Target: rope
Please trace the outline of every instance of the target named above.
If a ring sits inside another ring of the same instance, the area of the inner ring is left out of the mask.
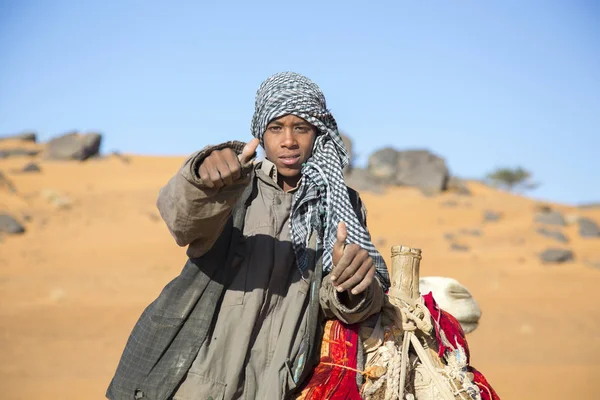
[[[403,256],[409,256],[419,260],[423,259],[422,258],[422,256],[413,252],[407,251],[398,251],[392,250],[391,256],[393,257],[398,255]]]
[[[384,345],[364,364],[382,366],[388,371],[378,378],[369,375],[367,367],[364,372],[341,366],[359,373],[368,378],[361,391],[365,399],[369,399],[386,384],[384,400],[403,400],[407,394],[406,389],[409,370],[415,366],[409,366],[410,347],[414,348],[418,358],[431,377],[432,382],[438,391],[441,400],[453,400],[458,396],[469,399],[470,385],[463,381],[469,381],[469,379],[458,371],[453,370],[451,365],[442,369],[435,366],[432,361],[431,356],[425,349],[416,334],[417,330],[430,337],[433,327],[428,309],[419,299],[410,299],[394,297],[392,293],[388,307],[384,311],[392,318],[393,324],[402,328],[403,332],[402,344],[398,346],[394,337],[393,328],[382,332],[376,326],[371,337],[371,343],[381,333],[383,337]],[[378,338],[373,344],[381,343]],[[377,329],[378,335],[372,335]],[[376,324],[380,324],[379,318]]]
[[[401,370],[398,395],[402,399],[405,391],[406,383],[406,378],[408,370],[408,360],[409,348],[411,339],[414,335],[414,332],[410,331],[405,333],[403,336],[402,348],[401,352],[402,356],[401,361]]]

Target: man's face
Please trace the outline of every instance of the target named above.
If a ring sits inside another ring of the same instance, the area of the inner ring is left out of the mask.
[[[275,164],[279,175],[283,178],[293,179],[300,177],[302,165],[311,155],[313,146],[317,133],[317,129],[312,125],[303,119],[294,115],[286,115],[270,122],[268,125],[264,135],[264,147],[266,158]]]

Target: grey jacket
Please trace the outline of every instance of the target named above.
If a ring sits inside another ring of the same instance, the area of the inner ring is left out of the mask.
[[[189,257],[180,275],[167,285],[156,300],[145,309],[131,333],[116,371],[106,394],[109,399],[169,399],[189,369],[201,346],[213,328],[223,295],[245,256],[244,231],[245,211],[255,195],[256,187],[253,167],[246,165],[244,178],[231,188],[224,188],[217,202],[203,190],[194,191],[193,187],[202,187],[197,172],[198,166],[206,155],[217,148],[231,147],[239,154],[245,144],[237,142],[229,142],[222,145],[205,149],[188,158],[182,168],[160,192],[158,203],[161,214],[177,243],[182,246],[188,246],[187,253]],[[318,356],[320,321],[324,318],[338,318],[345,322],[353,323],[339,304],[333,304],[336,295],[327,279],[322,280],[321,253],[313,237],[313,262],[316,267],[311,282],[308,316],[310,328],[302,341],[300,354],[293,360],[290,369],[296,372],[288,386],[293,388],[300,384],[310,371]],[[355,317],[363,319],[381,309],[380,287],[378,283],[371,294],[368,310]],[[349,188],[350,197],[360,220],[366,221],[366,215],[358,194]],[[208,231],[207,222],[222,232],[209,238],[201,236]],[[201,225],[194,218],[204,218]]]

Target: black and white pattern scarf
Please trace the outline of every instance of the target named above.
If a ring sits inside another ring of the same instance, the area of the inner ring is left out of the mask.
[[[269,122],[284,115],[295,115],[309,122],[320,131],[314,143],[312,155],[303,166],[301,183],[294,197],[290,219],[292,240],[298,266],[303,275],[308,266],[306,251],[310,235],[314,229],[318,234],[319,242],[324,246],[323,263],[324,273],[328,273],[333,269],[332,252],[337,236],[337,228],[340,221],[344,221],[347,227],[347,243],[355,243],[369,252],[376,268],[376,275],[386,291],[389,286],[388,272],[384,259],[372,243],[369,233],[362,227],[351,205],[342,171],[349,161],[349,156],[340,136],[335,119],[327,109],[324,95],[318,86],[306,77],[292,72],[283,72],[271,76],[261,84],[256,94],[255,111],[252,122],[252,134],[263,143],[263,137]]]

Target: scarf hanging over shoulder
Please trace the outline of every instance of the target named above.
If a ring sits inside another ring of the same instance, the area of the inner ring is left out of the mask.
[[[389,286],[388,271],[383,258],[372,243],[369,233],[361,224],[352,208],[342,172],[349,161],[349,156],[340,136],[335,119],[326,107],[325,97],[319,87],[309,79],[299,74],[290,71],[273,75],[264,81],[259,88],[256,95],[255,111],[252,122],[252,134],[263,143],[263,137],[269,122],[282,116],[291,114],[300,117],[315,126],[319,131],[313,147],[312,155],[301,168],[302,178],[300,186],[294,197],[290,219],[292,240],[298,266],[303,275],[308,267],[306,250],[310,234],[314,231],[319,233],[318,237],[325,250],[323,256],[323,267],[326,274],[332,270],[332,251],[337,235],[337,227],[340,221],[344,221],[348,231],[347,243],[355,243],[369,252],[376,268],[376,276],[386,291]]]

